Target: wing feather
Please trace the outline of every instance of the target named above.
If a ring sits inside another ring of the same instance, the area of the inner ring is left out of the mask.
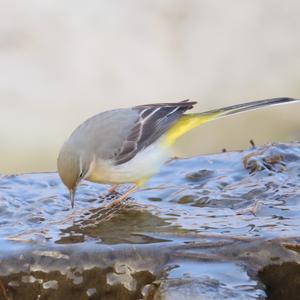
[[[133,109],[138,112],[139,116],[128,136],[123,142],[122,146],[113,159],[116,165],[122,164],[127,162],[131,159],[141,150],[149,146],[164,134],[187,110],[191,109],[196,102],[186,100],[176,103],[164,103],[143,105],[134,107]]]

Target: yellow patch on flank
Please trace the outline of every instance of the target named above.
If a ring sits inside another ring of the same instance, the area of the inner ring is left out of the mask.
[[[145,185],[150,178],[152,176],[146,176],[139,179],[139,180],[135,182],[136,186],[140,188],[141,187]]]
[[[213,120],[217,118],[220,114],[221,113],[214,113],[210,115],[197,114],[183,115],[167,132],[165,136],[165,138],[162,142],[163,145],[167,147],[170,146],[175,143],[176,140],[184,134],[196,127],[200,125]]]

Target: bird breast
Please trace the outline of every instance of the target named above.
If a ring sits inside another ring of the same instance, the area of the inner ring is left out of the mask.
[[[90,181],[101,183],[136,183],[141,179],[146,177],[150,177],[159,171],[161,165],[168,159],[170,152],[166,147],[162,146],[161,140],[140,151],[137,155],[127,162],[119,165],[114,165],[113,161],[102,160],[95,157],[90,167],[90,171],[86,179]]]

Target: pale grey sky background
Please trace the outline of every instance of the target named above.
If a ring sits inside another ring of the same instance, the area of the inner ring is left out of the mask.
[[[61,145],[74,128],[88,117],[103,110],[152,102],[178,101],[188,98],[199,101],[194,111],[200,111],[251,100],[282,96],[300,97],[300,17],[300,2],[291,0],[226,0],[92,0],[88,1],[70,0],[55,1],[51,0],[0,0],[0,173],[9,173],[56,170],[56,157]],[[300,140],[299,104],[272,108],[220,120],[197,129],[180,140],[177,146],[177,153],[184,156],[221,151],[222,147],[230,150],[248,148],[251,137],[259,144],[275,141]]]

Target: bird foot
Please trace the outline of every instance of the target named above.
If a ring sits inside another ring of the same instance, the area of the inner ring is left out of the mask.
[[[112,208],[118,206],[120,204],[129,197],[130,194],[134,193],[137,189],[137,188],[138,187],[134,186],[122,195],[116,199],[111,203],[106,206],[106,208]]]
[[[117,189],[119,185],[115,184],[113,185],[108,189],[107,193],[110,194],[114,193],[118,193]]]

